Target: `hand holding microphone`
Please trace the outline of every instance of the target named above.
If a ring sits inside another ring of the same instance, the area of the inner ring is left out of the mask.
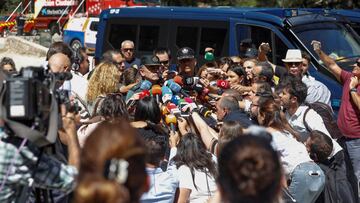
[[[216,84],[217,86],[218,87],[222,89],[229,89],[230,87],[230,85],[228,81],[226,80],[217,80]]]
[[[171,114],[167,114],[169,115],[166,115],[165,120],[166,124],[170,126],[172,131],[174,132],[176,131],[175,126],[177,124],[177,120],[175,116],[176,115]]]

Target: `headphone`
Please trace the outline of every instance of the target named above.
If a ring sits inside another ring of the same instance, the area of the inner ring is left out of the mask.
[[[84,57],[82,55],[79,51],[79,49],[74,50],[73,48],[72,50],[72,55],[71,60],[72,66],[71,64],[71,69],[76,72],[77,71],[79,70],[80,66],[80,64],[84,61]]]

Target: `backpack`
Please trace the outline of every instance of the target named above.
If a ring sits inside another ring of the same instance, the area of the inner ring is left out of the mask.
[[[330,134],[333,139],[337,139],[342,137],[343,136],[341,132],[338,127],[337,123],[332,110],[327,104],[320,102],[313,102],[315,103],[306,104],[310,107],[304,112],[303,122],[307,130],[310,131],[310,129],[308,125],[305,120],[306,116],[306,115],[310,109],[312,109],[322,117],[324,123],[326,128]]]

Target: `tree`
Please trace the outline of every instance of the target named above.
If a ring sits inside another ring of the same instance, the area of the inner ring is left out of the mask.
[[[20,2],[22,2],[22,0],[5,0],[7,1],[2,1],[0,4],[0,13],[1,15],[5,15],[9,14],[17,7]]]

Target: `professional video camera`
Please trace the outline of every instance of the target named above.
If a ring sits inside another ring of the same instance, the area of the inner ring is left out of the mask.
[[[1,115],[5,122],[6,126],[12,134],[18,137],[30,139],[29,140],[39,147],[54,143],[56,140],[58,128],[62,125],[60,111],[60,104],[65,104],[67,111],[75,112],[80,110],[76,104],[71,104],[67,91],[61,90],[58,89],[62,81],[71,79],[72,77],[71,73],[66,72],[62,73],[51,73],[41,67],[26,67],[21,69],[19,74],[15,75],[6,79],[1,94],[0,101]]]

